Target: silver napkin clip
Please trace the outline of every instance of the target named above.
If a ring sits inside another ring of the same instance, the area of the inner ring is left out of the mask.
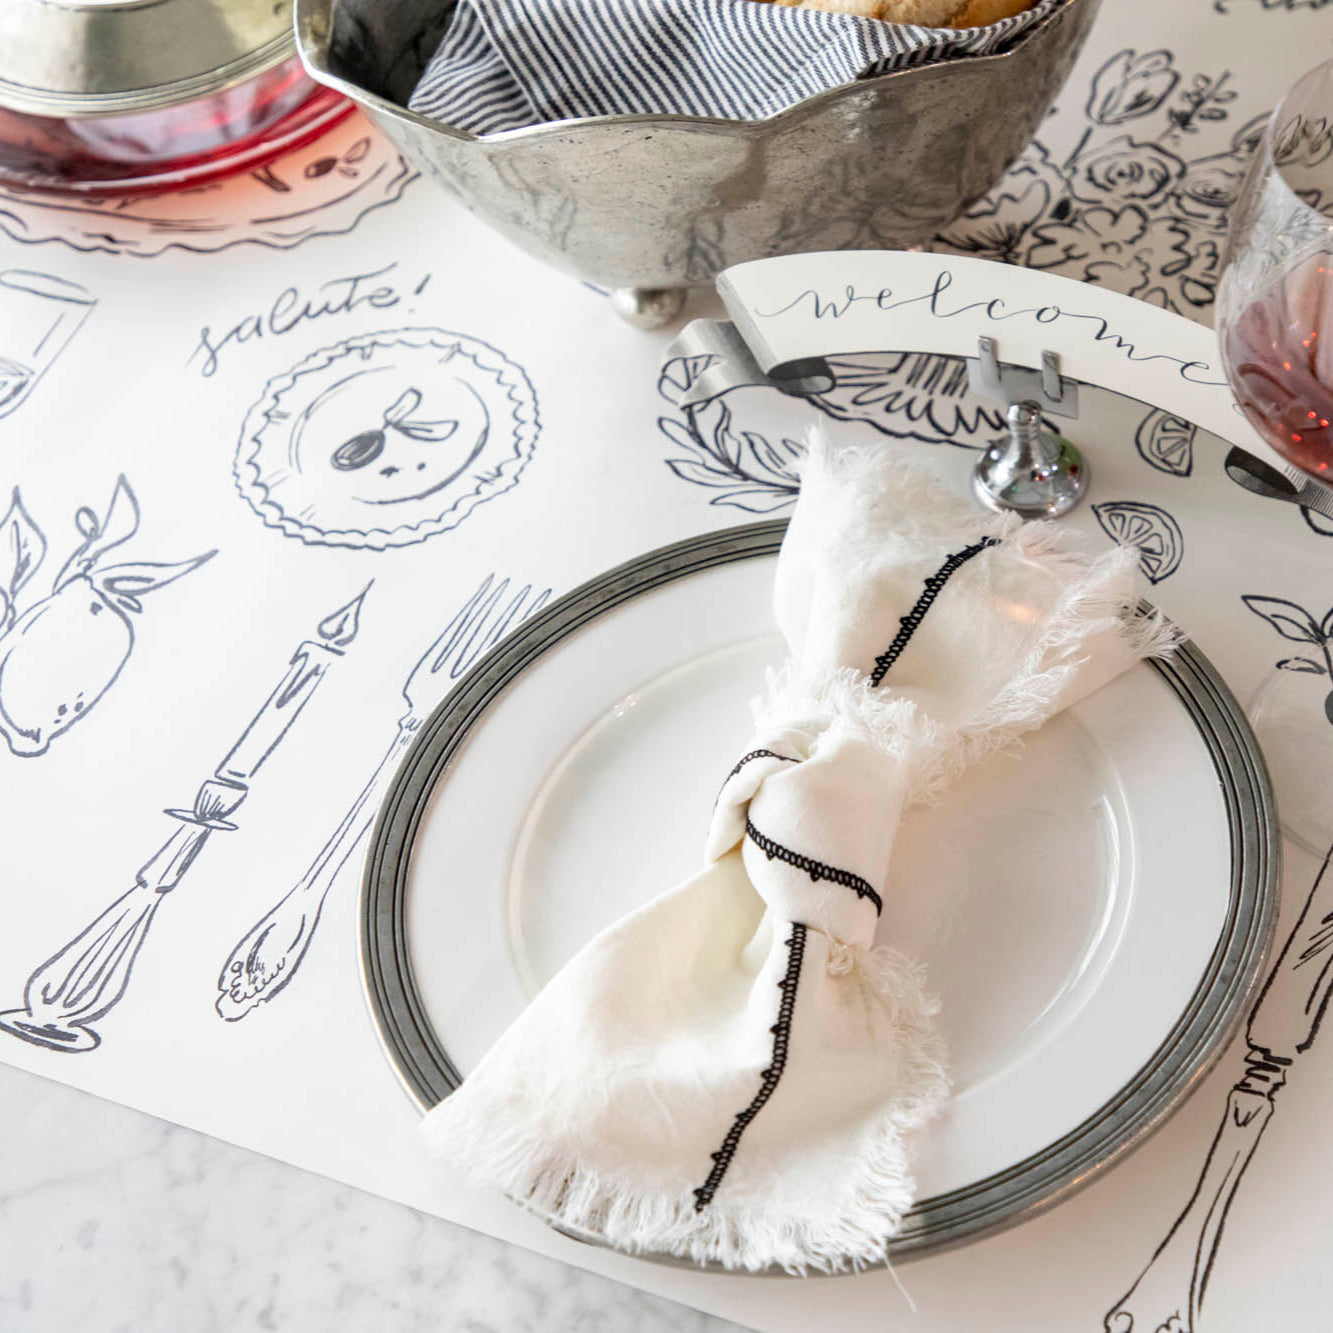
[[[997,341],[991,337],[981,335],[978,339],[978,356],[967,359],[969,387],[978,396],[1011,404],[1034,401],[1044,414],[1073,419],[1079,416],[1078,382],[1061,375],[1059,353],[1049,350],[1041,352],[1041,369],[999,363]]]
[[[689,361],[699,363],[692,369],[692,377],[675,400],[678,407],[683,409],[701,406],[736,388],[753,386],[770,387],[790,396],[807,397],[830,391],[835,386],[835,378],[826,360],[821,357],[802,358],[777,365],[768,374],[761,370],[751,350],[734,323],[722,320],[696,319],[688,324],[667,347],[664,362]]]

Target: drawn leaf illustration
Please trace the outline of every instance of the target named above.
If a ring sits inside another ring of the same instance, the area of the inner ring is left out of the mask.
[[[393,424],[392,428],[411,439],[426,442],[441,442],[450,438],[458,428],[458,420],[447,419],[442,421],[426,422],[405,421]]]
[[[114,600],[127,610],[137,612],[142,609],[141,597],[173,582],[197,568],[216,554],[216,550],[211,550],[199,556],[176,564],[136,563],[120,564],[101,571],[95,576],[94,583],[105,595]]]
[[[797,495],[797,488],[793,486],[788,490],[769,488],[738,489],[728,494],[714,497],[709,503],[715,506],[728,506],[735,507],[754,513],[769,513],[793,503]]]
[[[727,487],[735,485],[741,479],[734,473],[711,467],[707,464],[693,459],[666,459],[666,464],[673,473],[682,480],[707,487]]]
[[[84,540],[69,558],[57,577],[55,584],[57,590],[74,577],[88,574],[106,552],[128,540],[139,529],[140,513],[137,498],[122,474],[118,479],[104,519],[99,521],[92,510],[82,506],[75,514],[75,526]]]
[[[722,406],[713,434],[714,450],[717,457],[735,469],[740,466],[741,442],[731,430],[731,412],[726,406]]]
[[[34,575],[46,553],[46,540],[41,530],[24,508],[18,487],[14,488],[10,507],[0,521],[0,594],[4,599],[5,617],[11,616],[14,596]],[[0,619],[0,625],[7,622]]]
[[[422,401],[422,394],[414,388],[410,388],[401,394],[398,398],[383,414],[383,425],[398,425],[411,415],[420,405]]]
[[[1326,641],[1333,640],[1333,609],[1330,609],[1323,619],[1320,626],[1321,637]]]
[[[1244,595],[1241,600],[1253,612],[1269,623],[1283,638],[1295,642],[1317,644],[1323,642],[1323,634],[1311,616],[1301,607],[1293,602],[1281,598],[1253,595]]]
[[[657,425],[662,432],[674,444],[688,450],[708,453],[691,433],[688,427],[683,422],[671,417],[659,417]]]
[[[1324,666],[1310,659],[1299,656],[1280,660],[1276,664],[1277,669],[1307,674],[1327,674]]]

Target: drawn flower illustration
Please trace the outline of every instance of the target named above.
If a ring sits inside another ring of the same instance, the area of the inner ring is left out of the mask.
[[[1152,217],[1139,205],[1128,205],[1118,210],[1103,206],[1086,209],[1067,222],[1051,222],[1035,228],[1037,242],[1026,259],[1029,266],[1044,270],[1082,262],[1084,278],[1179,313],[1209,305],[1214,298],[1221,250],[1212,238],[1196,236],[1183,222],[1166,216]]]
[[[1171,51],[1159,50],[1139,55],[1130,48],[1118,53],[1105,63],[1093,78],[1086,110],[1090,120],[1099,125],[1111,126],[1152,114],[1176,88],[1180,75],[1172,68],[1173,58]]]
[[[1075,196],[1083,202],[1098,203],[1107,195],[1123,200],[1143,202],[1163,194],[1185,174],[1186,164],[1175,154],[1157,143],[1137,141],[1123,134],[1077,159],[1070,186]]]
[[[1009,263],[1019,263],[1032,226],[1046,215],[1051,203],[1051,190],[1047,183],[1039,178],[1017,176],[1007,182],[1008,187],[978,203],[940,236],[942,241],[961,252]]]
[[[1171,196],[1171,204],[1185,217],[1208,225],[1218,231],[1225,231],[1227,224],[1227,210],[1238,196],[1247,165],[1239,155],[1229,152],[1196,160],[1190,165]]]

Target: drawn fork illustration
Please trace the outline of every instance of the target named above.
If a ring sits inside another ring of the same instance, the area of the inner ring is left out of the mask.
[[[65,1052],[80,1053],[96,1049],[101,1044],[100,1021],[120,1002],[131,981],[135,963],[161,905],[179,886],[213,834],[233,832],[239,827],[232,819],[248,795],[256,773],[283,740],[329,670],[356,639],[366,590],[319,621],[314,637],[299,642],[280,681],[220,763],[198,788],[191,807],[165,811],[176,824],[168,838],[137,872],[134,884],[28,977],[21,1007],[0,1012],[0,1030],[30,1043]]]
[[[403,752],[443,694],[443,684],[460,678],[505,632],[542,607],[550,596],[550,588],[535,593],[529,584],[507,598],[510,580],[488,575],[414,666],[401,689],[406,706],[385,754],[335,830],[303,876],[233,948],[219,975],[216,1009],[221,1018],[234,1023],[282,992],[293,979],[313,940],[329,890],[372,826],[382,791]]]

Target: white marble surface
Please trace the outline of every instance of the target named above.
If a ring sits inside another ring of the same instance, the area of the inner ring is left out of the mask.
[[[375,1329],[385,1333],[552,1333],[576,1329],[583,1333],[726,1333],[739,1327],[233,1146],[0,1064],[0,1315],[5,1333],[338,1333]]]

